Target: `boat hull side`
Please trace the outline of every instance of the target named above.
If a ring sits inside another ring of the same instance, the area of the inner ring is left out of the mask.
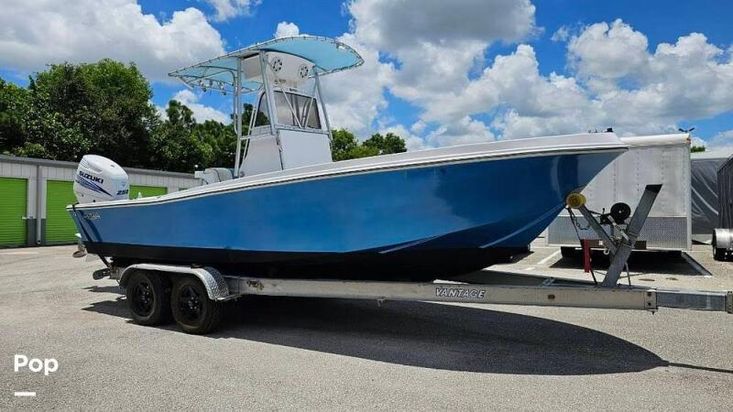
[[[418,257],[445,251],[440,259],[458,258],[465,249],[478,261],[490,262],[505,251],[524,247],[546,227],[563,207],[565,196],[571,191],[584,186],[621,152],[617,150],[507,158],[350,174],[233,191],[157,203],[93,208],[71,211],[89,251],[115,257],[133,259],[156,253],[160,259],[175,261],[182,257],[165,251],[204,251],[185,254],[192,257],[181,262],[205,264],[220,260],[211,257],[230,254],[248,257],[235,261],[262,264],[284,261],[307,262],[316,256],[318,261],[351,261],[353,257],[377,256],[367,260],[391,262],[389,255],[397,256],[396,261],[416,263]]]

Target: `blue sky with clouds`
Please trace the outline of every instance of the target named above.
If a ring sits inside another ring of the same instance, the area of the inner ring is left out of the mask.
[[[78,0],[72,7],[64,1],[31,3],[23,0],[3,0],[6,6],[0,21],[0,76],[24,85],[27,75],[49,63],[65,61],[94,61],[105,56],[137,63],[152,82],[156,106],[164,107],[173,96],[192,107],[198,118],[227,119],[230,101],[214,93],[187,93],[181,85],[164,78],[168,70],[273,37],[280,23],[281,34],[304,33],[336,37],[355,47],[365,58],[365,67],[324,81],[334,125],[348,127],[363,136],[376,131],[395,131],[409,139],[411,149],[500,138],[511,138],[582,131],[592,128],[614,127],[621,134],[661,133],[695,125],[697,135],[713,146],[733,145],[733,33],[728,16],[733,15],[733,1],[675,1],[501,0],[409,1],[355,0],[351,1],[195,0]]]

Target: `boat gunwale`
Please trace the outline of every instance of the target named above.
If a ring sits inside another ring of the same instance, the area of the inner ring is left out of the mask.
[[[527,150],[504,153],[497,151],[474,152],[463,156],[439,156],[422,159],[413,159],[409,162],[404,161],[391,163],[387,162],[324,170],[245,182],[236,182],[244,178],[234,179],[206,186],[221,186],[211,190],[202,190],[189,193],[191,189],[171,193],[165,195],[135,199],[79,204],[67,206],[67,210],[98,209],[143,206],[175,202],[225,193],[294,183],[304,181],[312,181],[341,176],[385,172],[406,169],[420,169],[442,164],[447,165],[475,163],[485,161],[492,161],[510,158],[521,158],[540,157],[550,155],[577,154],[587,154],[607,152],[624,152],[628,150],[628,145],[619,142],[611,144],[601,145],[596,144],[573,148],[569,147],[551,148],[543,147],[532,150]]]

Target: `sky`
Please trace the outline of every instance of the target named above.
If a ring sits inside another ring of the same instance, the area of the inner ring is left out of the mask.
[[[0,78],[26,86],[28,76],[54,62],[93,62],[106,57],[136,64],[150,81],[155,95],[151,101],[161,110],[174,98],[191,107],[197,120],[230,121],[231,99],[212,92],[191,91],[167,76],[169,71],[274,37],[307,34],[335,37],[356,49],[366,62],[357,69],[324,77],[323,86],[332,126],[348,128],[363,139],[376,132],[394,132],[405,138],[410,150],[474,142],[581,132],[611,127],[620,135],[669,133],[694,126],[695,141],[711,148],[733,148],[733,29],[729,18],[733,13],[732,1],[590,0],[313,0],[309,1],[235,0],[0,0]]]

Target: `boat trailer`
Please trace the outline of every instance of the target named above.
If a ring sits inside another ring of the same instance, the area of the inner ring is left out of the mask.
[[[99,279],[106,277],[117,280],[126,293],[133,319],[139,324],[152,325],[163,323],[171,314],[183,331],[188,333],[203,334],[215,328],[221,316],[222,303],[250,295],[376,300],[380,303],[389,300],[452,302],[492,304],[646,310],[653,312],[662,307],[733,313],[733,291],[706,291],[651,288],[618,284],[636,240],[662,185],[648,185],[629,223],[625,223],[629,213],[602,215],[600,221],[585,205],[585,198],[578,192],[571,193],[566,200],[568,209],[579,211],[602,240],[611,257],[610,264],[602,282],[565,280],[546,277],[511,274],[501,277],[487,276],[486,282],[500,282],[501,284],[435,281],[431,282],[402,282],[265,278],[223,273],[213,267],[200,267],[150,263],[141,263],[123,267],[114,266],[96,271],[92,277]]]

